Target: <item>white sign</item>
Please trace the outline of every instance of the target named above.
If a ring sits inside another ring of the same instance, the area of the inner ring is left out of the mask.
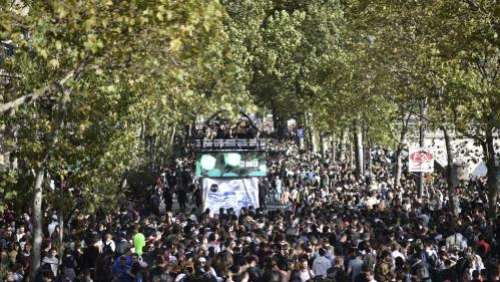
[[[227,209],[232,208],[238,215],[241,208],[253,206],[255,208],[259,208],[259,179],[255,177],[254,178],[232,179],[223,179],[203,178],[203,210],[210,209],[210,214],[218,214],[221,207],[222,208]]]
[[[431,150],[426,148],[422,148],[414,147],[415,148],[410,148],[409,153],[409,172],[433,172],[434,168],[434,156]]]

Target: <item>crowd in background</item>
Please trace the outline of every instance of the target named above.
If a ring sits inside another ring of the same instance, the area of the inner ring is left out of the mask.
[[[255,126],[250,119],[246,118],[242,118],[234,124],[230,124],[229,120],[221,119],[216,119],[202,125],[195,129],[193,134],[195,138],[200,139],[225,139],[236,138],[245,139],[256,138],[259,134],[259,130]]]
[[[400,185],[393,186],[393,161],[384,150],[373,151],[373,164],[370,172],[359,180],[348,163],[330,159],[330,153],[323,156],[300,150],[293,143],[283,143],[282,148],[285,153],[270,157],[268,178],[262,179],[260,189],[261,207],[247,207],[240,211],[222,210],[214,215],[202,209],[202,189],[192,173],[193,162],[186,158],[173,167],[164,169],[148,192],[148,199],[132,198],[113,213],[86,214],[77,210],[64,228],[65,234],[61,243],[57,214],[46,210],[40,272],[36,281],[118,281],[123,282],[158,281],[189,282],[193,281],[222,282],[240,281],[267,282],[343,281],[353,282],[370,281],[499,281],[500,222],[486,216],[487,204],[484,178],[461,183],[450,200],[445,179],[437,173],[429,179],[423,197],[418,196],[415,175],[404,173]],[[18,214],[7,208],[1,215],[0,230],[0,281],[25,281],[30,269],[32,228],[30,213]],[[264,205],[270,202],[280,202],[273,209]]]

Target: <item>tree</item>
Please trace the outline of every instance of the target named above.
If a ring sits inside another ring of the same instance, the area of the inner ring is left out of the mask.
[[[227,38],[221,26],[224,15],[217,1],[186,1],[182,3],[167,1],[155,3],[144,1],[125,2],[115,5],[113,1],[45,2],[26,2],[16,1],[13,6],[2,7],[0,14],[0,39],[14,45],[14,53],[2,61],[1,68],[12,77],[3,87],[0,108],[2,124],[17,129],[12,147],[13,154],[20,160],[21,166],[14,170],[16,181],[8,182],[4,188],[11,191],[18,190],[20,182],[35,188],[26,195],[34,196],[35,230],[32,276],[36,273],[40,261],[39,256],[42,220],[41,211],[43,205],[51,206],[57,204],[43,201],[43,188],[52,177],[61,176],[77,190],[78,198],[86,199],[88,209],[99,207],[103,203],[117,203],[116,192],[125,171],[138,164],[140,155],[137,134],[143,122],[160,121],[170,114],[173,122],[184,119],[179,108],[195,102],[193,110],[206,109],[205,94],[195,91],[199,82],[223,72],[224,42]],[[161,111],[143,115],[137,112],[158,104],[162,105]],[[232,93],[216,91],[211,101],[217,101]],[[183,111],[192,116],[194,111]]]
[[[440,97],[441,101],[445,101],[444,105],[453,114],[452,119],[455,130],[463,136],[471,138],[483,148],[483,158],[488,169],[487,178],[489,209],[490,217],[496,217],[498,201],[498,157],[495,152],[494,139],[500,127],[500,114],[498,110],[500,106],[500,80],[498,74],[500,70],[500,52],[498,34],[498,17],[494,15],[497,11],[494,1],[462,1],[457,3],[443,0],[431,6],[426,6],[426,16],[421,23],[422,30],[429,35],[425,38],[429,44],[435,47],[436,51],[434,57],[438,58],[438,75],[441,79],[441,86],[445,89],[439,93],[445,97]]]

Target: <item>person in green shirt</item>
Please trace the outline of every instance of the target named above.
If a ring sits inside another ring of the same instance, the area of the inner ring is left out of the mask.
[[[140,231],[139,226],[136,226],[134,230],[133,242],[135,251],[139,256],[142,256],[143,250],[144,245],[145,247],[145,237]]]

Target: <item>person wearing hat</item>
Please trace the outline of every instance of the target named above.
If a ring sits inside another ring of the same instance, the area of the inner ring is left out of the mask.
[[[383,250],[378,260],[375,267],[375,279],[378,281],[390,281],[394,278],[394,274],[392,273],[392,269],[394,268],[392,263],[392,259],[389,251],[385,250]]]

